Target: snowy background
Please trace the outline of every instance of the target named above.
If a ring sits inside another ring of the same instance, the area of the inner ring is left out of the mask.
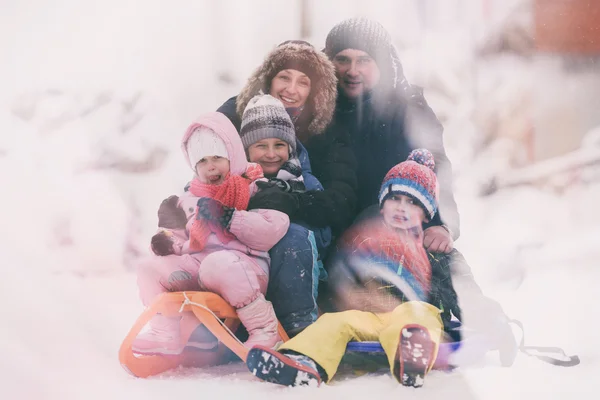
[[[596,397],[600,357],[597,340],[600,243],[599,178],[600,129],[594,129],[591,116],[578,126],[579,133],[567,130],[553,136],[539,127],[558,127],[566,116],[549,111],[545,87],[556,87],[554,78],[568,83],[570,89],[553,98],[575,95],[597,83],[594,73],[564,76],[553,58],[534,54],[531,44],[531,2],[515,0],[304,1],[307,26],[300,23],[302,1],[117,0],[93,1],[0,0],[0,180],[2,184],[0,254],[0,399],[158,399],[182,397],[207,398],[356,398],[397,396],[428,399],[443,396],[478,399]],[[462,219],[462,235],[456,246],[464,253],[486,292],[503,303],[509,315],[524,322],[529,345],[559,346],[581,358],[580,367],[557,368],[520,354],[512,368],[502,368],[492,353],[485,363],[450,373],[432,372],[421,391],[401,387],[387,374],[362,376],[342,375],[328,387],[294,390],[258,382],[239,364],[199,370],[190,369],[145,380],[132,378],[119,365],[117,354],[121,342],[142,309],[131,264],[148,250],[148,241],[156,226],[156,208],[162,199],[179,190],[190,177],[179,151],[179,140],[193,117],[214,109],[240,89],[251,72],[277,43],[301,36],[321,47],[329,29],[341,20],[358,14],[376,18],[390,30],[402,55],[408,80],[426,87],[426,96],[446,127],[445,142],[456,172],[455,190]],[[590,89],[576,110],[597,110],[598,98]]]

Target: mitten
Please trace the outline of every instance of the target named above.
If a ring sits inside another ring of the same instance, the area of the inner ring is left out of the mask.
[[[177,204],[180,199],[176,196],[171,196],[161,202],[158,212],[158,226],[162,228],[173,229],[184,229],[186,226],[187,220],[185,212]]]
[[[428,258],[432,267],[432,275],[430,295],[428,302],[442,310],[441,317],[446,332],[452,337],[454,341],[461,341],[461,332],[453,329],[452,320],[452,316],[456,317],[459,321],[462,320],[462,311],[458,302],[458,297],[452,283],[451,274],[451,263],[453,258],[451,255],[440,253],[434,253],[428,252]]]
[[[153,236],[151,240],[151,247],[154,253],[159,256],[165,256],[169,255],[174,254],[173,245],[174,243],[172,239],[170,234],[164,231],[161,231]]]
[[[288,180],[288,181],[277,178],[270,178],[268,183],[273,183],[283,191],[286,192],[303,192],[306,190],[303,182],[296,180]],[[262,182],[257,182],[257,186],[260,188]]]
[[[284,192],[274,183],[264,182],[257,182],[257,186],[262,189],[250,199],[248,209],[272,209],[280,211],[286,214],[292,219],[298,211],[299,207],[299,200],[296,194],[292,193]]]
[[[208,221],[212,221],[220,224],[223,228],[228,229],[232,219],[235,208],[226,206],[214,199],[203,197],[197,201],[198,211],[197,219],[204,219]]]

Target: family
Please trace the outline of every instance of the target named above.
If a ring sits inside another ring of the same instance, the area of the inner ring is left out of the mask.
[[[315,385],[332,380],[349,341],[379,341],[388,357],[391,374],[403,385],[419,387],[434,363],[440,342],[448,338],[460,340],[460,332],[449,328],[453,318],[490,337],[506,365],[513,361],[517,351],[507,318],[499,304],[483,294],[463,256],[453,246],[459,235],[459,216],[452,189],[452,168],[443,148],[443,128],[418,88],[408,83],[389,33],[377,22],[359,17],[338,22],[329,32],[322,52],[307,42],[293,39],[282,43],[269,53],[238,95],[226,101],[216,112],[206,113],[188,127],[180,146],[194,176],[181,195],[165,199],[158,209],[159,229],[150,242],[155,256],[140,263],[137,270],[140,298],[148,306],[156,296],[167,291],[202,290],[216,293],[234,307],[247,333],[248,369],[260,379],[288,386]],[[186,346],[209,352],[217,346],[217,339],[200,325],[185,344],[180,342],[179,332],[184,324],[198,324],[194,316],[184,313],[179,318],[157,315],[150,321],[150,329],[136,338],[132,349],[139,354],[180,354]],[[291,339],[284,343],[277,332],[278,320]]]

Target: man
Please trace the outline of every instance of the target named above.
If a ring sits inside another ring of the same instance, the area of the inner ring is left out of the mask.
[[[432,152],[436,161],[436,171],[440,185],[440,211],[424,230],[424,245],[430,255],[430,261],[450,270],[454,286],[458,294],[464,319],[469,326],[486,333],[501,351],[501,360],[504,365],[511,365],[516,355],[516,344],[506,316],[499,304],[485,296],[475,281],[470,268],[461,254],[453,248],[453,241],[459,236],[459,217],[452,191],[452,169],[444,149],[442,135],[443,128],[426,102],[420,89],[409,85],[402,72],[402,67],[388,32],[379,23],[363,18],[356,18],[343,21],[334,27],[328,34],[324,51],[333,62],[338,80],[338,99],[332,127],[327,134],[347,143],[352,148],[358,163],[357,173],[358,185],[358,212],[369,214],[373,204],[377,204],[379,184],[389,169],[406,158],[412,149],[425,148]],[[309,142],[308,149],[315,175],[324,174],[318,152]],[[460,310],[457,306],[453,311],[460,318]],[[441,297],[453,294],[439,293]]]
[[[333,128],[328,131],[333,134],[342,132],[346,135],[358,161],[358,212],[378,202],[377,196],[379,184],[388,170],[406,158],[412,149],[425,148],[432,152],[436,161],[436,170],[440,183],[441,212],[426,230],[425,247],[432,252],[450,252],[459,233],[459,217],[452,191],[452,169],[443,147],[442,134],[443,128],[422,95],[421,90],[410,86],[404,77],[399,59],[388,32],[378,23],[362,18],[345,20],[334,27],[328,35],[324,52],[333,62],[338,79],[338,98]],[[313,160],[312,147],[309,142],[309,154]],[[445,225],[440,219],[440,214],[444,219]]]

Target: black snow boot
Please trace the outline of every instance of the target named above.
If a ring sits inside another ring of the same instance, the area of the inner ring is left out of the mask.
[[[319,386],[321,382],[321,378],[316,363],[310,358],[306,356],[298,354],[284,354],[263,346],[255,346],[249,351],[246,362],[247,366],[251,373],[260,379],[269,382],[287,386]]]

